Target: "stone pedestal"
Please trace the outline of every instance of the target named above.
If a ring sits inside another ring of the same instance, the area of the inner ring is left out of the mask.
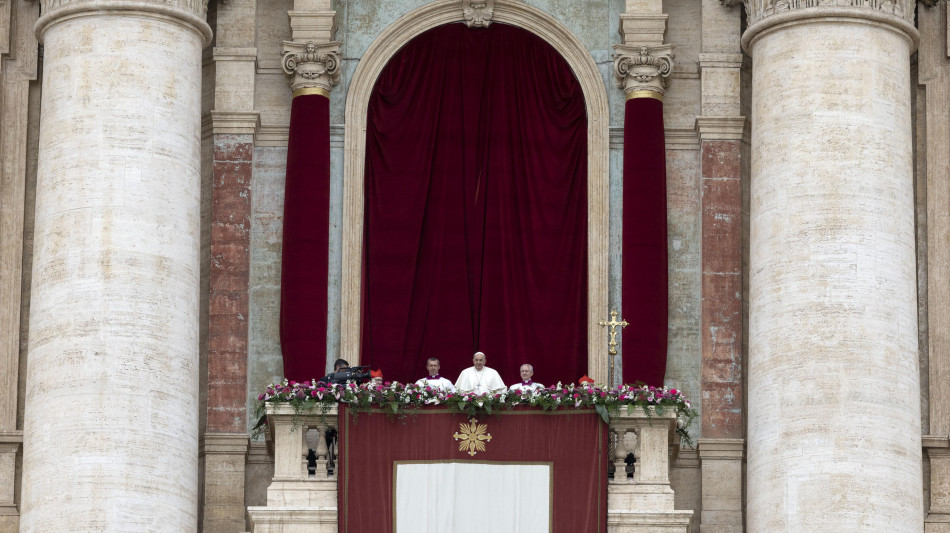
[[[22,441],[22,433],[17,431],[10,432],[0,432],[0,533],[16,533],[19,529],[19,514],[16,502],[15,494],[17,469],[16,464],[17,453]]]
[[[946,436],[941,437],[935,436],[924,436],[922,441],[930,462],[930,502],[929,511],[925,520],[925,533],[950,533],[950,439]]]
[[[910,56],[917,46],[917,30],[913,27],[915,1],[860,2],[861,6],[746,1],[749,24],[742,44],[753,57],[751,168],[750,305],[748,387],[748,530],[753,532],[844,531],[920,532],[923,523],[918,355],[915,234],[910,97]]]
[[[297,414],[290,405],[270,405],[268,409],[268,445],[272,447],[275,461],[273,480],[267,490],[267,506],[248,506],[247,511],[253,533],[336,533],[338,526],[338,503],[337,476],[328,469],[328,449],[323,436],[327,428],[337,428],[338,414],[336,406],[325,413],[311,411]],[[316,472],[312,475],[308,474],[306,435],[309,429],[316,429]]]
[[[200,205],[199,151],[200,146],[201,50],[212,38],[201,3],[189,0],[112,2],[44,0],[36,31],[44,43],[42,109],[40,121],[24,432],[21,529],[30,533],[72,531],[193,531],[197,530],[199,245]]]
[[[248,448],[248,434],[238,434],[214,433],[203,436],[200,442],[200,456],[204,462],[203,508],[202,529],[203,533],[234,533],[245,530],[245,464]]]
[[[744,445],[743,439],[711,438],[703,438],[698,441],[702,472],[702,500],[701,525],[703,533],[743,533],[743,496],[742,492]]]
[[[611,417],[610,429],[615,436],[615,475],[608,485],[608,530],[612,533],[642,533],[668,532],[687,533],[693,511],[674,510],[674,492],[670,486],[669,475],[670,455],[678,451],[679,439],[675,432],[676,414],[668,410],[662,414],[637,408],[625,408],[619,414]],[[624,459],[631,451],[636,459],[633,477],[627,479],[624,468]]]

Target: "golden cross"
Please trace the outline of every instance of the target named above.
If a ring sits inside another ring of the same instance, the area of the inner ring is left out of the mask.
[[[618,343],[616,339],[617,334],[621,332],[617,330],[617,326],[623,328],[629,325],[625,320],[618,320],[618,310],[612,310],[610,314],[611,316],[611,321],[606,321],[602,320],[598,323],[602,326],[609,326],[609,335],[610,339],[608,344],[609,348],[608,353],[611,355],[616,355]]]

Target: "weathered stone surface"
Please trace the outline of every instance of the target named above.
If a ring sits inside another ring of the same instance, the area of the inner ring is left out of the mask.
[[[247,428],[246,388],[247,380],[249,303],[251,219],[251,187],[253,152],[253,136],[249,134],[239,135],[215,134],[211,216],[211,246],[209,320],[207,432],[243,432]]]
[[[914,30],[896,17],[878,18],[879,10],[869,9],[800,10],[801,17],[771,28],[763,22],[758,33],[744,35],[755,64],[752,92],[752,153],[748,455],[748,527],[750,531],[877,530],[919,532],[922,519],[920,423],[917,348],[917,325],[909,72]]]
[[[174,18],[145,3],[135,17],[104,10],[61,19],[48,12],[41,31],[45,42],[43,107],[41,121],[26,404],[21,528],[27,531],[90,531],[94,530],[195,531],[197,500],[199,222],[199,133],[201,52],[209,32],[191,19]]]

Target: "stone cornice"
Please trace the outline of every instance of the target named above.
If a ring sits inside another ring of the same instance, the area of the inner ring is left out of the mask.
[[[841,7],[845,7],[878,11],[885,14],[896,16],[909,23],[913,23],[916,0],[720,0],[721,5],[728,7],[741,3],[745,4],[749,27],[766,18],[800,10],[806,10]],[[930,0],[933,4],[937,0]]]
[[[696,116],[695,129],[699,136],[700,142],[704,141],[719,140],[741,140],[745,126],[746,118],[741,116],[731,117]]]
[[[214,47],[212,50],[212,57],[214,61],[252,61],[256,62],[257,58],[257,48],[253,47]]]
[[[642,46],[638,47],[622,45],[614,45],[614,69],[615,81],[618,87],[623,89],[625,93],[644,90],[664,94],[667,83],[666,79],[672,71],[673,63],[672,45],[667,45],[657,46]]]
[[[738,438],[701,438],[697,440],[698,448],[698,454],[701,460],[714,460],[718,459],[735,460],[741,460],[745,454],[745,443],[744,439]]]
[[[340,75],[341,57],[339,53],[340,41],[321,43],[311,41],[304,43],[289,41],[283,41],[282,67],[284,72],[293,76],[290,88],[294,91],[304,88],[320,88],[328,91],[340,81]]]
[[[255,134],[260,126],[260,113],[256,111],[222,111],[212,110],[210,113],[212,134]]]
[[[247,455],[249,444],[249,435],[244,433],[207,433],[199,439],[199,456],[212,455]]]
[[[700,69],[711,68],[741,68],[742,54],[707,53],[699,53],[699,65]]]

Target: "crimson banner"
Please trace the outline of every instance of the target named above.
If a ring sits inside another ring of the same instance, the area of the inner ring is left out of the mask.
[[[396,531],[396,472],[401,465],[412,464],[511,465],[550,465],[550,482],[528,489],[549,492],[540,496],[550,506],[550,532],[606,532],[607,460],[607,427],[594,410],[541,411],[532,409],[506,411],[472,419],[443,408],[418,409],[404,419],[395,419],[379,410],[353,412],[341,405],[339,498],[340,531],[344,533],[390,533]],[[510,487],[467,479],[464,499],[485,499]],[[455,500],[439,507],[438,512],[444,514],[472,503]],[[477,515],[460,518],[486,522],[493,507]],[[513,505],[515,509],[531,500],[520,490]],[[409,494],[410,498],[424,498],[423,487],[418,487],[420,494]]]
[[[622,362],[623,383],[631,384],[639,382],[658,387],[664,384],[668,347],[668,289],[667,208],[666,165],[662,101],[654,98],[634,98],[626,101],[625,114],[623,168],[622,316],[630,325],[623,331]]]
[[[307,94],[294,97],[292,101],[285,187],[281,274],[280,335],[284,366],[284,376],[290,380],[306,381],[323,376],[326,370],[326,362],[330,181],[329,99],[323,94]]]

